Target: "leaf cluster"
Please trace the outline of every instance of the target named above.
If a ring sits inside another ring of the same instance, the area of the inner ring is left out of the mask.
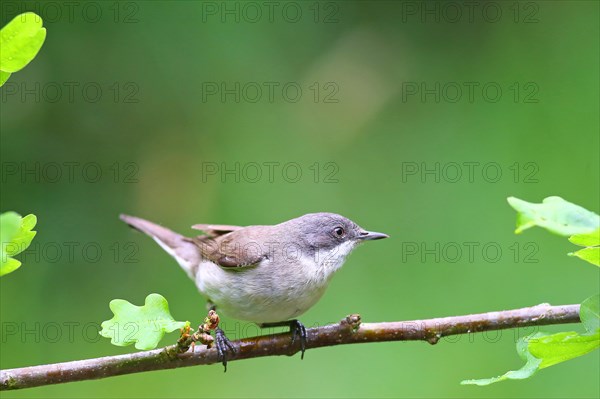
[[[537,333],[521,338],[517,343],[517,353],[526,363],[521,369],[508,372],[500,376],[486,379],[475,379],[462,381],[461,384],[466,385],[470,384],[483,386],[506,380],[526,379],[532,376],[539,370],[586,354],[600,347],[600,323],[599,308],[600,296],[597,294],[585,300],[580,307],[580,318],[587,332],[581,334],[573,331],[554,334]],[[525,230],[535,226],[544,228],[556,234],[569,237],[569,242],[585,248],[569,254],[580,258],[595,265],[600,266],[599,256],[600,252],[600,216],[577,205],[571,203],[559,197],[546,197],[541,204],[532,203],[513,197],[508,197],[508,202],[517,212],[517,225],[515,233],[520,234]]]
[[[14,18],[5,26],[0,31],[0,47],[2,50],[0,53],[0,87],[4,84],[12,74],[22,69],[33,60],[41,48],[46,38],[46,29],[42,27],[42,19],[36,13],[28,12],[19,15]]]
[[[13,257],[27,249],[31,243],[36,234],[33,230],[37,222],[36,216],[32,214],[22,217],[18,214],[14,212],[8,212],[0,214],[0,276],[13,272],[21,266],[21,262]]]

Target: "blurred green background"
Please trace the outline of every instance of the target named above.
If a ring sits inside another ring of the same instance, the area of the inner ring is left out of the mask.
[[[359,248],[333,280],[323,299],[300,319],[308,326],[337,321],[349,313],[360,313],[365,321],[409,320],[515,308],[543,303],[575,304],[600,290],[598,268],[565,255],[574,248],[565,239],[536,228],[514,236],[515,214],[505,201],[511,195],[535,202],[556,194],[598,213],[599,193],[599,3],[590,1],[480,2],[470,8],[465,3],[364,1],[330,2],[202,2],[184,1],[28,2],[2,1],[2,25],[24,10],[40,13],[48,32],[43,49],[29,66],[13,75],[1,91],[2,210],[37,214],[39,221],[33,247],[20,256],[25,266],[0,281],[2,334],[0,367],[10,368],[132,352],[97,337],[95,326],[111,317],[108,302],[119,297],[140,305],[149,292],[164,294],[176,319],[200,322],[205,313],[204,300],[174,261],[151,240],[127,228],[116,217],[122,212],[144,217],[190,235],[193,223],[272,224],[309,212],[328,211],[342,214],[371,230],[387,232],[392,238]],[[278,357],[233,362],[225,375],[221,366],[186,368],[3,393],[1,397],[201,397],[302,397],[599,397],[599,351],[543,371],[528,381],[501,383],[484,388],[458,385],[462,379],[495,376],[522,365],[514,347],[515,339],[534,329],[446,338],[434,347],[422,342],[343,346],[308,351],[305,359]],[[258,330],[222,316],[232,339]],[[583,328],[573,325],[543,329],[553,331]],[[471,258],[464,243],[477,245]],[[177,338],[173,333],[164,339],[165,346]]]

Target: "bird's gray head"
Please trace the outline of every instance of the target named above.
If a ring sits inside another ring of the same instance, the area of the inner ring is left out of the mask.
[[[288,222],[294,230],[303,236],[298,238],[316,249],[331,249],[345,243],[351,243],[353,246],[364,241],[387,238],[387,234],[366,231],[362,228],[352,221],[340,215],[332,213],[312,213],[299,217]]]
[[[346,257],[358,244],[368,240],[374,240],[388,238],[386,234],[367,231],[362,228],[352,221],[340,215],[331,213],[312,213],[286,222],[287,231],[291,234],[294,241],[306,251],[303,255],[307,255],[314,259],[318,265],[329,274],[342,266]]]

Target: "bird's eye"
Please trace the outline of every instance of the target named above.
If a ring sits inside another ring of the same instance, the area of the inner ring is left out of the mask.
[[[340,227],[336,227],[334,230],[335,235],[339,237],[343,237],[345,233],[344,229]]]

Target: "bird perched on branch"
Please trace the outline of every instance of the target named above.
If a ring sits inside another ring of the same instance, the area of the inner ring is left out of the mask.
[[[213,309],[218,308],[231,317],[256,323],[261,327],[289,326],[293,344],[299,335],[303,358],[306,342],[306,328],[296,318],[313,306],[324,293],[332,276],[343,264],[347,256],[358,244],[366,241],[387,238],[386,234],[366,231],[350,220],[340,215],[331,213],[312,213],[275,225],[239,226],[198,224],[191,227],[204,233],[194,237],[185,237],[166,228],[143,219],[126,215],[119,216],[125,223],[151,237],[178,262],[183,269],[195,282],[200,292],[207,298]],[[215,332],[215,343],[220,357],[226,367],[228,353],[234,348],[221,329],[217,328]]]

